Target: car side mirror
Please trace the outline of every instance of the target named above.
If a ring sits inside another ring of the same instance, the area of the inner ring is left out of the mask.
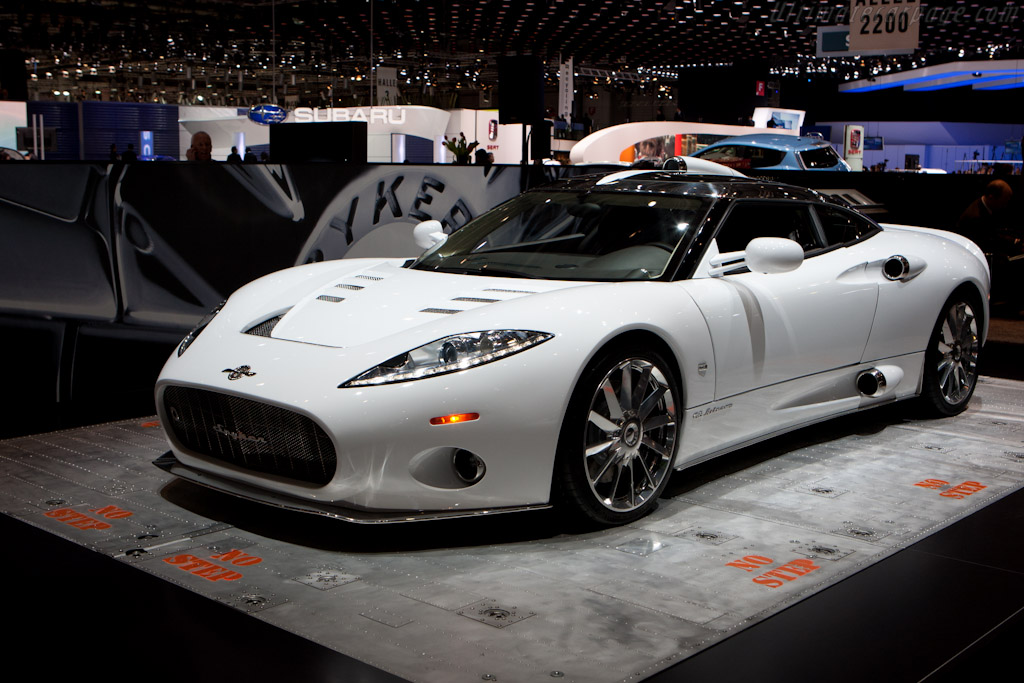
[[[711,269],[709,273],[712,277],[718,277],[745,266],[752,272],[767,274],[789,272],[799,267],[803,260],[804,254],[802,246],[793,240],[775,237],[762,237],[751,239],[744,251],[723,253],[711,259]]]
[[[413,230],[413,237],[416,245],[423,249],[427,249],[438,246],[446,240],[447,236],[443,231],[443,227],[440,221],[436,220],[428,220],[418,223]]]
[[[791,272],[800,266],[804,258],[804,252],[802,246],[793,240],[776,237],[760,237],[750,241],[745,250],[745,262],[750,271],[768,274]]]

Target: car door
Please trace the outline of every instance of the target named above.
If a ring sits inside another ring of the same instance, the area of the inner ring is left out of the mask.
[[[878,293],[877,282],[863,278],[848,248],[826,244],[821,225],[810,204],[797,201],[734,200],[688,286],[709,327],[715,352],[716,401],[751,390],[860,362],[872,324]],[[785,273],[763,274],[742,268],[712,276],[709,260],[720,253],[741,251],[752,238],[766,236],[783,237],[796,240],[805,250],[805,259],[797,269]]]

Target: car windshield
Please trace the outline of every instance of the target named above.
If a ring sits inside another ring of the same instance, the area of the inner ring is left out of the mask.
[[[539,191],[524,194],[474,219],[451,235],[440,246],[426,252],[411,266],[417,269],[480,275],[567,280],[648,280],[662,276],[674,251],[686,247],[706,215],[711,202],[708,198],[676,197],[646,194],[554,192]]]

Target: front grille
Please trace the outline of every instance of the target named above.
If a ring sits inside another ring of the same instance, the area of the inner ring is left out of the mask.
[[[336,467],[336,456],[332,442],[323,429],[307,417],[287,409],[243,398],[195,388],[168,385],[163,394],[163,400],[172,433],[182,445],[191,451],[253,471],[272,474],[304,482],[323,485],[332,480]]]

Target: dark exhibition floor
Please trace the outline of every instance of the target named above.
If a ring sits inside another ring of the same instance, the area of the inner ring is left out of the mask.
[[[635,675],[625,680],[680,681],[775,681],[801,679],[839,681],[940,681],[993,680],[1016,668],[1020,642],[1024,637],[1024,550],[1019,531],[1024,520],[1024,490],[1015,490],[966,516],[782,609],[651,675]],[[183,582],[162,578],[8,515],[0,515],[5,550],[2,577],[8,587],[9,659],[32,666],[33,678],[88,675],[145,680],[346,681],[378,682],[404,679],[295,634],[317,632],[317,624],[286,630],[244,611],[192,591]],[[1024,321],[996,321],[981,369],[985,376],[1024,380],[1020,354],[1024,347]],[[497,542],[567,538],[561,534],[524,532],[522,526],[548,519],[509,516],[484,520],[494,528]],[[425,523],[401,538],[414,549],[427,542],[418,534],[442,535],[459,528],[487,539],[488,527],[455,527]],[[715,479],[732,467],[722,463],[699,466],[696,478]],[[1024,450],[1020,422],[1010,422],[1002,433]],[[757,455],[755,470],[770,470],[777,456]],[[553,670],[545,679],[588,680]],[[361,551],[370,557],[382,551],[371,540]],[[482,680],[540,680],[535,676],[517,678],[502,675]],[[467,661],[478,655],[471,647],[462,647]],[[434,550],[447,546],[443,539],[432,539]],[[244,506],[224,517],[246,515]],[[362,528],[353,537],[372,539]],[[451,652],[460,653],[460,642],[451,642]]]

